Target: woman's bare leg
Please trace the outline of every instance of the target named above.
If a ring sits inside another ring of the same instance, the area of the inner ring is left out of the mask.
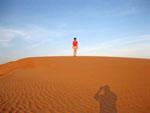
[[[74,49],[74,51],[73,55],[76,56],[77,52],[77,49]]]

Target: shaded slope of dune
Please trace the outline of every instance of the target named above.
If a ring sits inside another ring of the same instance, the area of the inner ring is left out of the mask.
[[[117,106],[118,113],[149,113],[150,111],[150,72],[150,60],[138,59],[119,58],[103,57],[43,57],[39,58],[29,58],[16,61],[1,65],[0,66],[0,113],[99,113],[100,107],[99,102],[95,100],[94,96],[101,86],[108,85],[113,93],[116,95],[117,99],[116,108]]]

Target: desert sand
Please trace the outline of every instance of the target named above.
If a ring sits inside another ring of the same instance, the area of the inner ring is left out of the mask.
[[[150,113],[150,59],[138,59],[124,58],[102,57],[40,57],[34,58],[27,58],[4,64],[0,65],[0,113],[99,113],[101,108],[100,102],[95,99],[95,95],[101,86],[105,85],[109,86],[111,91],[116,95],[116,103],[117,113]],[[111,106],[111,101],[110,103],[106,101],[107,105],[104,109],[110,113],[109,110]]]

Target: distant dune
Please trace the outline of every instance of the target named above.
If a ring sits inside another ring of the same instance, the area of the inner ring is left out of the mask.
[[[0,113],[98,113],[101,109],[101,113],[107,113],[103,111],[108,111],[114,109],[112,106],[116,106],[118,113],[150,113],[150,60],[138,59],[121,58],[103,57],[41,57],[37,58],[27,58],[1,65],[0,66]],[[116,99],[110,98],[105,98],[102,100],[104,103],[101,104],[95,97],[96,93],[103,84],[109,86],[112,93],[107,97],[111,97],[111,95],[115,95]],[[117,104],[112,104],[114,100]],[[105,104],[105,105],[102,109],[102,104]]]

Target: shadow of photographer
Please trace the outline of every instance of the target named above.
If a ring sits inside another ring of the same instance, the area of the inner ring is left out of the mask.
[[[117,97],[114,92],[111,91],[109,86],[107,85],[101,87],[100,88],[96,93],[94,97],[96,100],[97,101],[99,102],[100,108],[100,112],[98,113],[117,113],[117,109],[116,105]]]

